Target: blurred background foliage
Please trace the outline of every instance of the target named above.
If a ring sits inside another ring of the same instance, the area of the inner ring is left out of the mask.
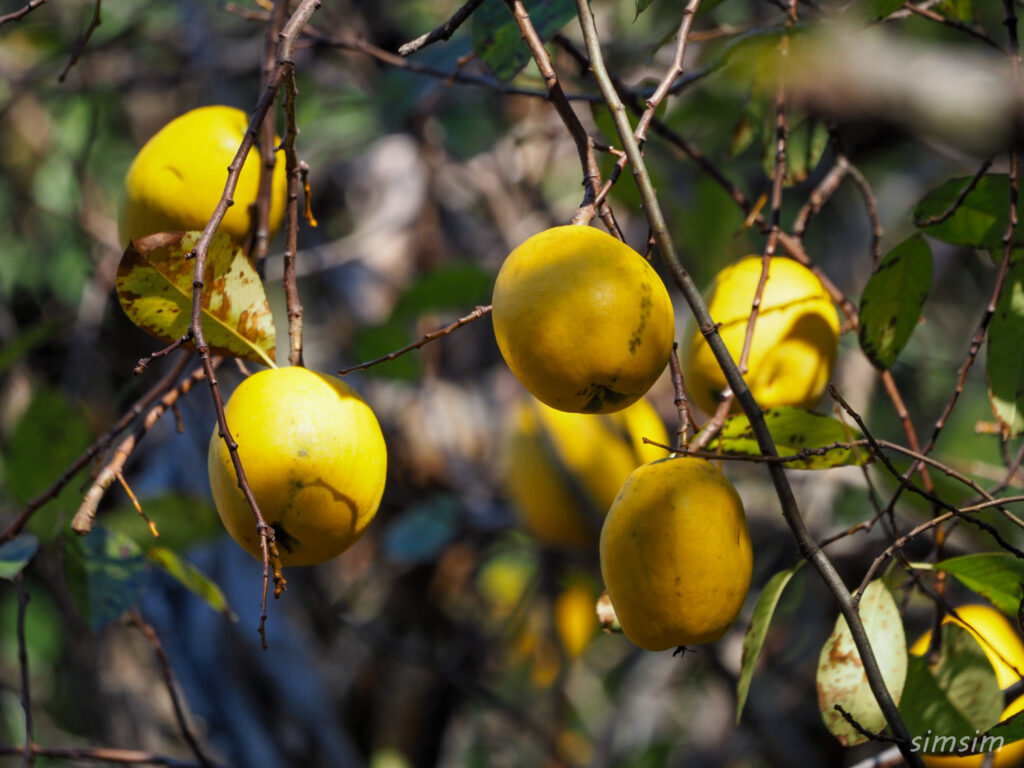
[[[799,557],[762,466],[725,466],[746,502],[755,544],[755,580],[747,610],[726,639],[683,658],[638,652],[620,635],[601,634],[591,606],[601,590],[596,548],[546,548],[521,531],[500,484],[505,416],[522,393],[502,363],[487,318],[413,354],[349,377],[377,411],[389,443],[389,478],[382,509],[367,535],[339,560],[290,573],[288,593],[270,605],[269,652],[258,649],[259,566],[224,536],[211,503],[204,462],[214,412],[202,385],[180,402],[181,435],[168,414],[151,431],[128,463],[127,480],[162,534],[157,543],[116,485],[100,509],[103,542],[139,553],[139,568],[89,579],[78,572],[63,533],[89,476],[84,470],[29,525],[44,543],[25,580],[31,597],[26,628],[39,744],[108,745],[192,758],[176,726],[151,647],[121,613],[135,603],[164,643],[196,733],[214,758],[234,766],[684,766],[837,765],[847,758],[822,726],[814,698],[814,662],[836,614],[831,601],[808,568],[784,592],[743,719],[733,723],[741,638],[760,585]],[[63,83],[57,82],[94,9],[86,0],[54,0],[0,30],[0,517],[9,521],[168,368],[155,363],[141,378],[130,375],[137,360],[158,345],[124,318],[111,290],[119,253],[114,219],[123,176],[137,148],[170,118],[199,105],[226,104],[249,110],[258,97],[264,10],[255,2],[106,0],[101,25]],[[299,154],[309,165],[317,228],[302,227],[298,261],[308,367],[330,372],[386,353],[488,302],[492,280],[507,251],[538,230],[570,220],[582,196],[577,157],[566,131],[543,98],[503,93],[490,65],[520,90],[543,94],[543,82],[532,62],[517,74],[473,53],[480,30],[471,24],[410,60],[443,73],[464,72],[492,85],[461,83],[385,64],[354,46],[304,40],[297,59]],[[769,189],[772,102],[728,52],[778,40],[784,14],[769,1],[704,2],[686,70],[707,73],[661,107],[658,118],[694,143],[754,201]],[[948,397],[995,275],[985,253],[934,242],[935,278],[923,321],[893,371],[919,432],[927,434]],[[875,188],[886,250],[912,233],[912,208],[929,190],[953,176],[970,176],[982,159],[957,146],[869,116],[839,121],[833,137]],[[722,189],[656,134],[646,145],[648,165],[686,266],[702,285],[722,266],[763,248],[763,237]],[[594,2],[610,70],[638,94],[658,82],[670,59],[681,6],[660,0],[638,15],[633,2]],[[806,249],[855,303],[871,271],[870,226],[857,190],[847,181],[809,226]],[[339,2],[324,3],[312,22],[328,39],[360,40],[389,52],[448,18],[459,2]],[[975,428],[992,419],[979,363],[935,452],[944,462],[985,482],[1001,477],[999,441]],[[871,514],[862,470],[791,473],[803,511],[818,538],[862,521]],[[784,229],[835,159],[824,116],[797,109],[782,219]],[[843,336],[836,382],[878,435],[903,441],[899,422],[852,334]],[[16,590],[0,583],[0,734],[7,745],[22,736],[15,637]],[[914,16],[891,21],[893,39],[972,51],[981,44],[948,27]],[[648,231],[628,172],[609,198],[628,241],[642,252]],[[884,543],[878,531],[843,540],[829,551],[853,585]],[[156,544],[178,554],[221,591],[195,594],[152,554]],[[567,93],[594,95],[598,90],[561,45],[548,45]],[[966,1],[939,5],[1001,38],[1002,7]],[[282,340],[286,332],[279,238],[266,265],[267,288]],[[608,111],[591,98],[573,102],[589,129],[616,145]],[[649,396],[667,424],[675,427],[671,384],[662,379]],[[903,523],[926,520],[928,506],[906,493],[897,509]],[[954,531],[950,553],[992,545],[962,526]],[[926,603],[905,604],[909,637],[927,624]],[[578,28],[554,4],[554,27],[580,48]],[[809,22],[853,8],[808,2]],[[968,496],[936,473],[933,479],[951,501]],[[884,495],[896,485],[874,466],[867,470]],[[230,361],[220,369],[228,391],[242,376]],[[97,620],[88,603],[124,597]],[[912,559],[929,554],[924,541],[909,548]],[[480,11],[502,14],[503,4],[488,0]],[[680,338],[689,312],[677,301]],[[615,158],[600,156],[605,175]]]

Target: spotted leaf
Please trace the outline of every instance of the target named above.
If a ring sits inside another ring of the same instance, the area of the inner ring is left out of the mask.
[[[862,661],[845,618],[840,615],[833,631],[821,651],[817,672],[818,703],[824,722],[832,734],[846,747],[864,742],[868,739],[844,718],[836,706],[840,706],[863,728],[871,732],[879,732],[887,723],[869,685]],[[859,604],[858,611],[887,689],[894,701],[899,702],[907,675],[908,658],[903,627],[898,608],[891,594],[882,581],[877,580],[868,585]]]
[[[187,257],[199,239],[200,232],[157,233],[131,242],[125,252],[118,267],[116,286],[119,301],[131,320],[144,331],[167,343],[180,339],[187,331],[191,318],[194,261]],[[223,233],[213,237],[207,256],[202,304],[202,329],[213,354],[237,357],[272,366],[275,352],[275,333],[273,320],[259,276],[243,252]]]

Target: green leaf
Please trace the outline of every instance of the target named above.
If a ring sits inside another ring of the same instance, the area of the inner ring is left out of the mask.
[[[11,581],[24,569],[35,555],[38,549],[39,541],[37,537],[30,533],[22,533],[0,545],[0,577]]]
[[[904,5],[905,0],[867,0],[864,4],[864,11],[868,19],[872,21],[879,21],[886,18]]]
[[[274,367],[275,333],[273,318],[259,276],[240,247],[234,244],[226,234],[218,233],[213,238],[207,256],[202,314],[203,332],[213,354],[236,357]],[[117,270],[116,287],[121,306],[132,321],[144,331],[169,344],[184,335],[190,325],[194,262],[187,257],[201,236],[199,232],[154,234],[132,242],[125,251]]]
[[[147,551],[146,555],[150,561],[196,595],[203,599],[213,610],[223,614],[233,621],[237,621],[237,617],[231,609],[225,596],[219,586],[197,568],[181,558],[173,551],[165,547],[153,547]]]
[[[986,373],[988,377],[990,406],[1000,425],[1004,438],[1014,438],[1024,434],[1024,259],[1011,264],[993,317],[990,324],[987,337]]]
[[[917,233],[893,248],[884,258],[867,283],[861,299],[859,337],[861,348],[874,365],[884,370],[890,368],[906,344],[917,325],[931,285],[933,270],[931,249],[923,237]]]
[[[966,23],[971,23],[974,19],[974,14],[972,4],[972,0],[943,0],[937,7],[938,12],[944,16],[952,19]]]
[[[741,672],[737,684],[737,706],[736,717],[738,725],[745,705],[753,673],[775,610],[783,591],[802,563],[802,562],[791,568],[776,573],[763,588],[755,606],[750,625],[744,637],[742,652]]]
[[[88,535],[82,537],[67,531],[65,538],[65,550],[68,585],[78,608],[94,632],[98,631],[121,616],[124,612],[134,606],[146,587],[149,574],[145,556],[131,539],[101,526],[95,526]]]
[[[653,0],[635,0],[635,12],[634,21],[638,18],[640,14],[650,6]]]
[[[468,312],[476,305],[488,303],[495,278],[493,273],[470,263],[459,262],[445,265],[418,276],[400,295],[392,313],[394,317],[417,318],[427,312],[456,309]]]
[[[984,651],[969,631],[950,622],[942,627],[941,657],[933,668],[928,666],[925,656],[910,656],[907,681],[899,708],[911,736],[924,738],[930,730],[933,735],[958,739],[964,736],[973,736],[997,723],[1003,708],[1002,697],[993,669]]]
[[[5,450],[5,487],[0,488],[0,495],[9,495],[18,505],[23,505],[49,487],[87,447],[92,437],[92,433],[79,406],[55,390],[39,388],[11,435]],[[45,541],[51,541],[60,529],[58,522],[61,516],[76,509],[81,501],[74,479],[57,496],[34,514],[27,525],[27,529]]]
[[[738,88],[752,89],[753,93],[770,99],[782,67],[781,42],[784,36],[791,37],[791,47],[797,38],[781,26],[764,28],[737,36],[713,50],[713,55],[705,65],[708,69],[722,69],[722,74],[728,82]],[[769,129],[768,133],[774,136],[774,122],[767,123],[767,115],[775,116],[773,107],[763,106],[757,112],[766,119],[762,124]]]
[[[877,732],[885,726],[885,719],[870,688],[861,660],[845,618],[840,615],[832,633],[822,648],[817,669],[818,704],[824,721],[830,732],[845,746],[857,745],[868,740],[843,718],[835,706],[839,705],[867,730]],[[894,701],[900,702],[907,674],[908,660],[906,642],[899,610],[890,592],[880,579],[870,583],[862,596],[858,610],[886,686]]]
[[[976,187],[971,191],[953,214],[940,223],[927,226],[921,226],[928,218],[941,215],[950,208],[974,177],[963,177],[950,180],[930,192],[914,209],[914,218],[923,233],[952,244],[999,251],[1002,247],[1002,238],[1007,229],[1009,201],[1009,180],[1006,174],[987,174],[981,178]],[[1024,206],[1024,200],[1018,203],[1019,212]]]
[[[765,420],[780,456],[796,455],[805,450],[822,450],[835,443],[848,442],[862,438],[860,433],[847,427],[836,419],[794,407],[784,406],[765,411]],[[708,449],[733,454],[762,455],[746,414],[738,414],[727,419],[719,436],[710,441]],[[864,464],[869,458],[867,451],[837,446],[822,454],[815,454],[786,462],[785,467],[796,469],[824,469],[847,464]]]
[[[705,15],[710,13],[726,0],[703,0],[700,4],[695,15],[695,19],[702,19]]]
[[[503,0],[485,0],[472,16],[473,21],[472,32],[474,52],[486,63],[497,78],[504,82],[511,80],[531,59],[530,51],[523,39],[518,24]],[[531,22],[542,42],[546,42],[577,14],[574,0],[549,0],[549,2],[532,4],[529,9]]]
[[[405,564],[424,562],[434,559],[456,534],[459,520],[460,506],[457,497],[445,495],[436,497],[423,503],[414,505],[392,521],[385,533],[383,541],[383,553],[391,560]]]
[[[1004,746],[1016,741],[1024,740],[1024,712],[1019,712],[994,726],[987,731],[986,735],[990,736],[997,739],[1002,739],[1001,745]]]
[[[795,122],[788,135],[785,161],[786,167],[783,183],[785,187],[790,187],[805,180],[817,166],[828,144],[829,137],[826,123],[813,118],[805,118]],[[775,114],[773,109],[765,109],[763,118],[765,122],[762,161],[765,173],[769,178],[774,174],[776,143]]]
[[[1005,552],[991,552],[966,555],[945,560],[934,565],[934,569],[953,574],[964,586],[989,600],[997,608],[1011,618],[1015,618],[1021,601],[1021,584],[1024,580],[1024,562],[1012,554]]]

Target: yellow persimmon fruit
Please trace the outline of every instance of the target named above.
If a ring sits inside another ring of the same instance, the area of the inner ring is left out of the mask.
[[[599,627],[596,611],[597,592],[581,582],[568,585],[556,598],[554,605],[554,621],[556,633],[569,658],[577,658],[584,652],[598,631]]]
[[[129,240],[164,231],[202,230],[210,219],[225,187],[229,166],[238,150],[248,126],[249,117],[239,109],[225,106],[208,106],[191,110],[171,121],[150,138],[135,157],[125,178],[118,215],[118,231],[122,247],[126,247]],[[234,203],[227,211],[218,231],[227,234],[236,242],[245,240],[254,221],[249,208],[257,199],[261,162],[260,154],[254,146],[250,151],[243,165],[233,197]],[[286,194],[286,174],[284,160],[279,158],[274,167],[269,225],[271,236],[277,230],[283,217]]]
[[[266,522],[274,528],[282,565],[311,565],[337,556],[357,540],[377,512],[385,484],[386,450],[380,427],[370,407],[347,384],[337,378],[295,366],[261,371],[245,379],[233,392],[224,411],[249,484]],[[229,534],[247,551],[261,558],[260,539],[254,516],[239,487],[229,452],[215,427],[209,443],[208,468],[215,506]]]
[[[956,623],[968,629],[982,647],[995,672],[999,686],[1004,689],[1018,681],[1024,672],[1024,644],[1020,635],[1008,619],[997,609],[985,604],[970,604],[954,607],[960,621],[947,613],[942,623]],[[927,652],[931,637],[930,630],[920,637],[910,648],[910,654],[923,655]]]
[[[984,758],[983,754],[959,757],[922,754],[922,759],[927,768],[981,768]],[[1007,744],[996,750],[992,764],[993,768],[1020,768],[1024,763],[1024,741],[1016,741]],[[1001,722],[1024,710],[1024,695],[1013,701],[1003,712],[1000,718]],[[979,736],[976,744],[982,742]]]
[[[629,476],[606,517],[600,539],[600,565],[606,588],[625,636],[639,647],[652,651],[713,642],[725,634],[738,616],[749,588],[752,570],[751,543],[742,501],[731,483],[709,462],[697,457],[662,459],[640,467]]]
[[[752,340],[745,379],[756,401],[765,409],[787,405],[812,409],[817,404],[829,380],[838,350],[838,317],[831,298],[813,272],[797,262],[784,257],[773,257]],[[743,347],[748,319],[762,270],[761,256],[750,256],[720,271],[705,296],[713,320],[720,324],[719,333],[734,360],[739,361]],[[705,413],[713,413],[728,384],[706,340],[697,328],[692,328],[682,357],[684,379],[691,399]]]
[[[529,238],[510,253],[499,272],[493,292],[493,326],[499,348],[513,373],[534,396],[556,409],[573,412],[606,413],[623,409],[640,398],[653,384],[667,364],[673,343],[674,317],[671,301],[659,276],[641,255],[611,236],[590,227],[570,225],[551,228]]]
[[[526,530],[538,541],[551,546],[580,547],[593,545],[598,537],[601,521],[628,475],[640,465],[665,456],[665,450],[643,442],[644,437],[663,444],[668,442],[667,430],[653,407],[644,397],[622,411],[604,415],[568,413],[552,408],[531,397],[521,400],[513,409],[506,425],[502,462],[502,474],[505,491]]]

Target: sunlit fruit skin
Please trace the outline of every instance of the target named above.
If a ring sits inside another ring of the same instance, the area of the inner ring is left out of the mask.
[[[262,371],[246,378],[235,390],[224,409],[247,479],[265,520],[275,529],[282,565],[311,565],[338,556],[358,539],[377,512],[385,485],[386,449],[380,427],[371,409],[349,386],[337,378],[294,366]],[[228,450],[215,427],[209,443],[208,468],[215,505],[228,532],[244,549],[261,559],[260,539],[251,510],[238,485]]]
[[[146,142],[133,161],[125,178],[118,215],[118,229],[121,246],[126,247],[129,240],[160,232],[199,230],[205,228],[219,201],[227,181],[228,168],[238,150],[249,123],[249,117],[240,110],[225,106],[209,106],[194,109],[172,120]],[[233,197],[234,203],[227,211],[217,231],[228,234],[234,241],[240,242],[246,238],[252,226],[250,207],[257,199],[261,162],[260,154],[254,146],[249,152],[241,170]],[[269,225],[271,237],[279,227],[283,217],[286,194],[286,165],[280,158],[274,167]]]
[[[621,410],[640,398],[651,386],[668,363],[674,336],[674,316],[671,302],[662,280],[644,258],[616,238],[590,227],[570,225],[548,229],[526,240],[509,254],[498,275],[493,294],[492,323],[499,348],[513,373],[534,396],[558,410],[587,413],[606,413]]]
[[[839,320],[833,302],[817,277],[803,265],[784,257],[773,257],[753,335],[745,379],[756,401],[765,409],[781,406],[812,408],[818,403],[831,375],[838,349]],[[761,256],[750,256],[720,271],[706,295],[712,320],[720,324],[719,333],[734,360],[738,362],[742,352],[748,319],[762,270]],[[706,340],[697,328],[691,328],[682,360],[684,378],[690,399],[705,413],[712,414],[728,384]]]
[[[738,616],[750,586],[752,567],[751,543],[742,501],[730,482],[710,463],[700,458],[666,458],[640,467],[630,475],[606,517],[600,539],[601,572],[611,601],[626,638],[642,648],[653,651],[713,642],[725,634]]]
[[[1024,674],[1024,644],[1019,634],[1005,615],[993,607],[983,604],[970,604],[955,607],[955,611],[961,620],[954,619],[952,615],[946,614],[943,624],[953,622],[966,627],[980,644],[993,667],[1000,688],[1004,689],[1017,682],[1021,677],[1014,668]],[[927,652],[932,633],[926,632],[910,647],[910,654],[923,655]]]
[[[643,442],[644,437],[662,444],[669,442],[666,430],[655,409],[644,397],[618,413],[604,415],[569,413],[554,409],[528,396],[516,404],[506,425],[502,462],[502,474],[505,491],[526,530],[538,541],[549,546],[573,548],[593,546],[598,537],[601,521],[628,475],[640,465],[666,456],[664,449]]]
[[[960,757],[953,757],[923,754],[922,759],[927,768],[979,768],[983,765],[984,755],[975,755]],[[1018,741],[1007,744],[994,753],[993,768],[1018,768],[1024,764],[1024,741]],[[1001,722],[1024,710],[1024,695],[1013,701],[1003,712],[1000,718]]]

